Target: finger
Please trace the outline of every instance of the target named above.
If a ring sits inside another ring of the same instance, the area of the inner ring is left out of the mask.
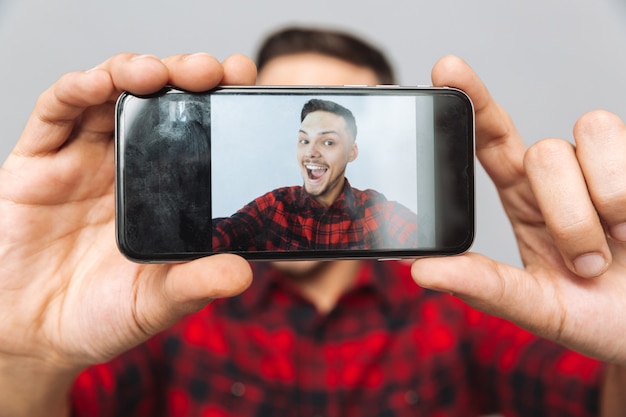
[[[542,336],[554,338],[558,336],[563,318],[558,306],[554,292],[551,287],[542,285],[525,271],[497,262],[476,253],[467,253],[463,255],[441,258],[422,258],[415,261],[412,267],[412,277],[418,285],[434,290],[451,293],[473,307],[486,313],[510,320]]]
[[[574,128],[574,134],[576,142],[576,154],[584,175],[594,205],[607,227],[610,236],[619,241],[626,242],[626,179],[623,174],[626,167],[626,125],[615,115],[605,111],[594,111],[584,115],[579,119]]]
[[[139,324],[147,334],[152,334],[165,328],[174,323],[185,315],[199,310],[205,306],[214,299],[234,296],[245,290],[251,283],[252,273],[249,265],[243,258],[228,254],[223,254],[200,259],[191,262],[170,266],[164,281],[148,280],[142,297],[138,299],[137,307]]]
[[[124,53],[115,55],[90,71],[103,71],[109,74],[115,89],[112,99],[116,99],[121,91],[129,91],[135,94],[149,94],[159,90],[168,82],[169,75],[168,70],[162,61],[157,57],[150,55],[142,55],[130,53]]]
[[[566,141],[553,139],[548,139],[536,143],[528,149],[525,159],[525,168],[533,191],[547,227],[568,268],[581,277],[594,277],[600,275],[607,269],[611,259],[611,253],[607,243],[603,227],[591,199],[583,173],[578,163],[573,146]]]
[[[224,72],[224,77],[221,84],[228,85],[253,85],[256,80],[257,71],[254,62],[249,58],[243,55],[237,54],[229,57],[223,62]]]
[[[477,309],[513,322],[531,332],[584,353],[607,361],[624,362],[624,345],[619,338],[607,338],[608,334],[624,334],[624,325],[619,314],[605,314],[611,311],[618,311],[623,305],[624,285],[623,272],[607,273],[601,278],[592,280],[579,278],[563,270],[563,274],[553,270],[542,271],[537,268],[522,270],[495,261],[474,253],[468,253],[460,256],[440,258],[424,258],[416,260],[411,270],[414,281],[423,287],[451,293]],[[597,317],[602,317],[602,323],[598,323]]]
[[[483,166],[500,190],[516,184],[524,179],[523,166],[523,155],[525,151],[525,146],[518,134],[509,116],[494,100],[485,86],[469,65],[459,58],[452,56],[446,56],[436,63],[432,71],[432,78],[434,86],[445,86],[459,88],[469,95],[474,105],[475,113],[476,147],[477,156]]]
[[[69,138],[77,118],[88,108],[106,103],[114,99],[121,90],[126,89],[139,94],[151,92],[160,89],[167,81],[167,68],[155,57],[120,54],[108,60],[91,70],[70,73],[63,76],[40,96],[16,146],[15,152],[29,156],[49,153],[59,148]]]
[[[172,85],[185,90],[199,92],[208,90],[220,84],[224,75],[224,70],[220,62],[212,55],[205,53],[196,53],[194,54],[184,54],[171,56],[163,60],[169,71],[169,78],[168,83]]]

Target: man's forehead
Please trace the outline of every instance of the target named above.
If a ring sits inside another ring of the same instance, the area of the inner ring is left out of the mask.
[[[316,110],[316,111],[309,113],[302,122],[299,133],[312,137],[316,136],[321,137],[328,135],[335,135],[347,144],[351,144],[355,143],[355,137],[350,133],[347,122],[343,116],[323,110]],[[315,113],[319,113],[317,118]]]
[[[301,124],[301,127],[317,128],[323,130],[325,126],[328,126],[328,130],[329,129],[341,128],[346,131],[347,123],[344,117],[335,113],[323,110],[316,110],[306,115]]]
[[[333,85],[356,84],[375,85],[381,83],[371,68],[357,66],[341,59],[317,53],[298,53],[300,54],[285,55],[274,58],[268,62],[259,74],[257,80],[259,84],[274,85]]]

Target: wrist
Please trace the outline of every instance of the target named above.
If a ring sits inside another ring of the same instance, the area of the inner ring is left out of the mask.
[[[74,380],[79,371],[58,368],[34,359],[0,355],[0,408],[4,417],[20,417],[24,416],[35,417],[43,416],[56,417],[66,417],[70,415],[70,391]]]
[[[615,364],[606,364],[604,371],[604,378],[601,386],[600,407],[602,417],[611,417],[624,416],[626,412],[626,366]]]

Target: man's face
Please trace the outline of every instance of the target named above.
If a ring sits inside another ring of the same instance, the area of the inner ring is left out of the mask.
[[[354,140],[348,132],[345,119],[341,116],[327,111],[314,111],[306,116],[301,125],[298,138],[297,151],[297,160],[302,172],[305,190],[324,206],[330,206],[340,193],[343,187],[346,165],[356,158],[358,151]]]
[[[336,58],[315,53],[304,53],[300,54],[288,55],[275,58],[268,62],[257,77],[257,84],[262,85],[344,85],[348,84],[359,85],[378,85],[380,81],[373,70],[355,65]],[[319,261],[286,261],[284,262],[273,262],[274,266],[295,277],[313,276],[331,263]]]

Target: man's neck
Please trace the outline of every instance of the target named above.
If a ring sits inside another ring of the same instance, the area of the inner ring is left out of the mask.
[[[353,286],[356,280],[360,262],[355,260],[348,260],[344,261],[335,261],[329,262],[316,269],[311,271],[311,273],[300,276],[294,276],[291,281],[302,296],[311,302],[317,309],[320,313],[325,314],[330,312],[335,306],[341,297],[347,290]]]
[[[318,203],[327,208],[331,206],[337,199],[341,194],[347,181],[345,177],[341,177],[341,179],[335,184],[334,184],[332,188],[322,195],[317,196],[313,197]]]

